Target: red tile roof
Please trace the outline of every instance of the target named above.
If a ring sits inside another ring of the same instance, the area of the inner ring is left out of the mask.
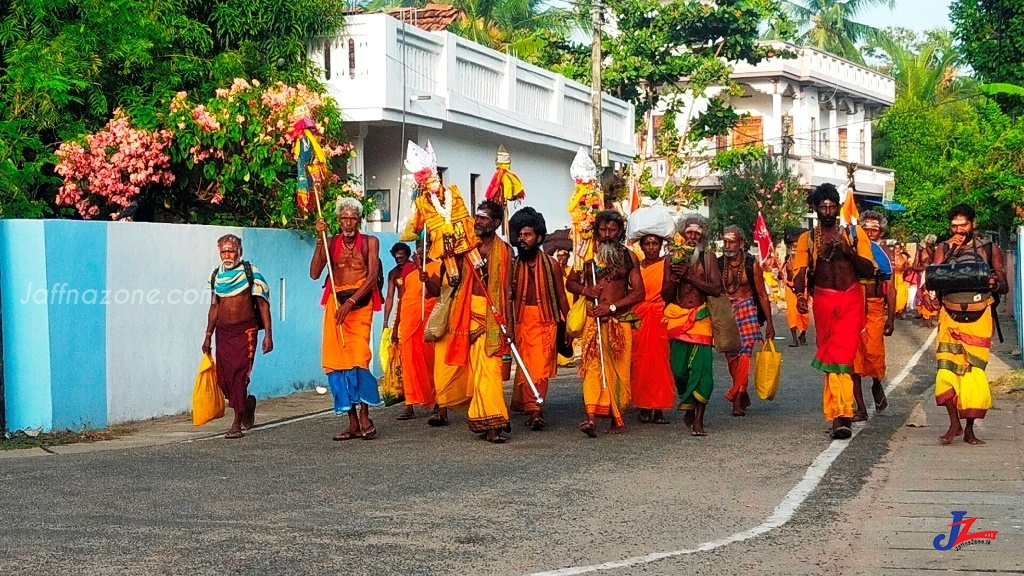
[[[443,31],[452,23],[461,17],[461,12],[457,7],[443,4],[430,3],[421,8],[411,7],[405,7],[397,8],[386,11],[389,15],[427,31]]]

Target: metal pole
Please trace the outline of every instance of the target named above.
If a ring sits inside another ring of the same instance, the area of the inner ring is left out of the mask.
[[[601,0],[594,0],[591,13],[592,26],[592,155],[595,165],[602,168],[602,148],[603,144],[602,131],[602,62],[601,29],[603,8]]]

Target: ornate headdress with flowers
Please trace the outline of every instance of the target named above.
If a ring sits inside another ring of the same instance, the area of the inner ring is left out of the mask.
[[[440,181],[438,175],[437,160],[429,140],[424,149],[413,142],[409,140],[407,148],[406,158],[404,162],[406,168],[412,173],[418,189],[434,192],[440,187]]]
[[[568,208],[573,228],[575,260],[574,258],[574,269],[581,272],[584,262],[594,259],[593,230],[597,214],[604,206],[603,192],[597,182],[597,168],[584,147],[580,147],[570,168],[570,174],[575,184]]]

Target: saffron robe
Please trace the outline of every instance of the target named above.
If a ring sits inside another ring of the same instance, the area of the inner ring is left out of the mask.
[[[661,290],[665,268],[662,261],[646,267],[641,267],[646,299],[632,309],[640,317],[640,328],[634,332],[633,351],[633,362],[631,378],[632,386],[632,404],[639,409],[671,409],[675,403],[674,379],[669,360],[669,338],[667,329],[662,320],[665,308],[665,304],[661,297]]]

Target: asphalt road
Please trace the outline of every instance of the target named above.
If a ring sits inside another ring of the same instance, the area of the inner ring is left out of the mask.
[[[671,426],[639,425],[632,410],[627,415],[627,434],[589,439],[575,428],[582,415],[578,380],[568,375],[552,383],[546,414],[550,426],[540,433],[527,430],[516,415],[510,443],[498,446],[476,439],[457,414],[448,428],[428,428],[426,418],[396,423],[397,406],[372,413],[381,435],[373,441],[331,442],[343,420],[325,416],[253,433],[240,441],[213,440],[138,449],[3,461],[0,477],[0,574],[126,575],[131,574],[522,574],[613,561],[654,552],[686,549],[757,526],[767,518],[830,441],[821,411],[822,375],[810,367],[814,340],[811,347],[789,348],[779,341],[784,357],[782,384],[774,403],[755,400],[746,418],[734,418],[722,396],[729,384],[723,356],[716,357],[716,391],[707,417],[708,438],[695,438],[682,426],[680,413],[670,414]],[[932,382],[932,359],[929,353],[890,399],[890,410],[871,419],[789,523],[772,533],[711,551],[605,572],[609,574],[730,574],[756,572],[827,574],[829,560],[821,545],[822,534],[836,535],[839,507],[855,495],[895,429],[902,424],[915,396]],[[904,320],[888,343],[890,376],[900,371],[929,334]]]

